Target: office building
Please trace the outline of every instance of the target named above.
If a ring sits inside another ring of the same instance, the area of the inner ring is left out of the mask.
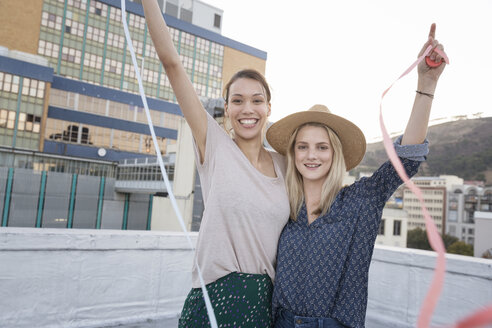
[[[492,188],[488,187],[484,188],[468,184],[452,185],[452,190],[448,193],[447,222],[447,234],[454,236],[470,245],[474,245],[478,227],[476,226],[475,213],[479,212],[484,213],[492,213]]]
[[[423,197],[424,203],[436,226],[438,231],[442,234],[446,233],[446,212],[447,190],[450,189],[452,184],[461,183],[463,180],[455,176],[442,175],[438,177],[415,177],[411,179],[414,183],[417,186],[421,189]],[[408,231],[417,228],[425,229],[425,221],[422,210],[421,204],[418,198],[406,185],[403,189],[403,208],[408,214]]]
[[[154,195],[165,196],[167,192],[162,186],[154,149],[142,104],[121,21],[120,0],[37,0],[29,1],[5,0],[0,3],[0,16],[3,25],[0,34],[0,204],[1,226],[150,229],[153,218]],[[198,23],[202,13],[207,13],[212,22],[218,14],[222,20],[222,11],[193,0],[191,6],[179,2],[177,18],[164,13],[177,49],[193,84],[203,101],[220,98],[223,84],[239,69],[254,68],[264,73],[266,60],[265,52],[223,36],[205,23]],[[175,161],[180,151],[177,141],[182,116],[167,78],[151,41],[140,4],[127,1],[127,20],[143,79],[159,149],[173,178]],[[159,1],[164,10],[172,7],[173,1]],[[187,202],[194,203],[192,186]],[[194,183],[194,175],[194,170],[187,174]]]

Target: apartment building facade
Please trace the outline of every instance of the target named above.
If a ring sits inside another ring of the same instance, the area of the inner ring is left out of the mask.
[[[416,177],[412,178],[413,183],[421,189],[425,206],[429,212],[439,232],[443,235],[446,231],[447,195],[448,188],[449,190],[453,184],[462,182],[463,180],[455,176],[442,175],[438,177]],[[408,214],[408,231],[417,228],[425,229],[425,221],[422,210],[420,201],[418,198],[406,185],[403,189],[403,208]]]
[[[144,181],[156,176],[155,153],[142,103],[122,26],[120,0],[33,0],[27,5],[24,1],[5,0],[0,3],[0,16],[3,25],[0,31],[0,165],[3,169],[0,179],[2,226],[61,227],[105,228],[104,217],[115,217],[110,227],[150,229],[155,191],[119,189],[115,187],[118,181],[130,176]],[[266,52],[220,35],[216,30],[204,28],[186,20],[164,14],[182,61],[198,94],[203,100],[220,98],[223,84],[239,69],[253,68],[265,73]],[[126,18],[142,72],[143,81],[158,142],[158,151],[167,158],[166,165],[173,172],[178,134],[182,115],[166,75],[155,51],[146,26],[142,7],[139,3],[127,1]],[[148,163],[121,170],[125,174],[119,175],[118,162],[132,159]],[[192,16],[200,17],[200,4],[191,6]],[[19,206],[29,200],[33,206],[26,212]],[[24,190],[20,183],[25,179],[32,187]],[[222,15],[222,11],[209,8],[210,12]],[[146,158],[154,159],[154,166]],[[26,222],[19,223],[18,217]]]

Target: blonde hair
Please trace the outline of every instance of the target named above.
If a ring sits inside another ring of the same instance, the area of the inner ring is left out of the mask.
[[[319,207],[312,213],[322,215],[327,213],[337,194],[342,187],[343,177],[346,170],[346,166],[343,154],[342,144],[335,132],[322,123],[310,122],[297,127],[290,137],[287,150],[287,161],[286,184],[290,205],[290,218],[295,221],[305,199],[303,185],[303,180],[301,175],[295,165],[295,158],[294,151],[295,143],[298,133],[303,127],[310,126],[325,128],[329,137],[333,151],[333,158],[331,167],[325,180],[322,187]]]

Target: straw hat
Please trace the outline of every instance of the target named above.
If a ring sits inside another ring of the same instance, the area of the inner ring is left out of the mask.
[[[269,144],[280,154],[285,155],[290,137],[296,128],[306,123],[313,122],[324,124],[336,133],[341,142],[347,171],[357,166],[363,158],[366,148],[366,140],[361,130],[353,123],[339,116],[330,113],[329,109],[323,105],[315,105],[309,109],[310,110],[294,113],[274,123],[267,131],[266,136]]]

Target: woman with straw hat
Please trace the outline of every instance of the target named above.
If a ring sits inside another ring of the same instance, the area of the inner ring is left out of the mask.
[[[355,167],[363,159],[366,143],[363,133],[357,126],[342,117],[332,114],[325,106],[316,105],[307,111],[295,113],[273,124],[267,132],[268,143],[279,153],[287,156],[286,184],[290,202],[290,219],[280,237],[277,258],[277,268],[273,298],[273,309],[276,328],[299,327],[364,327],[367,300],[368,270],[385,202],[402,182],[389,160],[385,163],[369,178],[363,178],[352,185],[342,188],[342,180],[345,172]],[[433,96],[439,77],[445,66],[431,67],[423,61],[418,66],[418,88],[412,112],[404,134],[395,141],[394,146],[397,154],[400,158],[408,176],[414,175],[428,152],[428,145],[425,139]],[[434,39],[436,24],[432,24],[428,39],[421,53],[430,45],[442,50],[442,46]],[[441,56],[433,51],[430,58],[440,62]]]

